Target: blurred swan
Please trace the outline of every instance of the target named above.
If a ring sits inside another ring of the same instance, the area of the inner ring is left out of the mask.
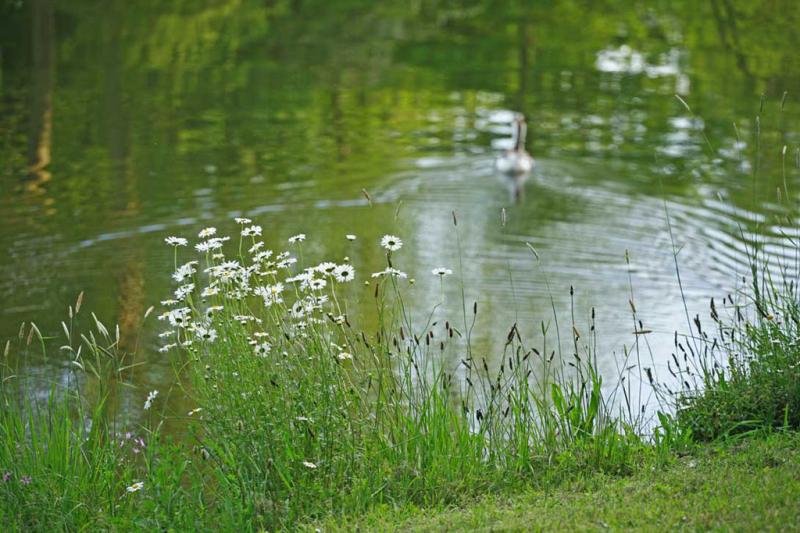
[[[508,189],[510,198],[513,203],[518,204],[522,203],[524,199],[525,185],[529,178],[529,173],[521,173],[519,174],[503,174],[503,181],[505,182]]]
[[[513,143],[513,148],[504,152],[496,161],[496,169],[502,173],[511,176],[517,176],[529,173],[533,168],[535,163],[533,158],[525,151],[525,141],[527,128],[524,116],[519,113],[515,113],[513,121],[514,128]]]

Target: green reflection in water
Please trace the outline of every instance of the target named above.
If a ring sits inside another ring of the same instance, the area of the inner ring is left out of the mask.
[[[37,319],[45,331],[57,331],[62,312],[80,290],[87,290],[87,305],[134,338],[146,308],[168,295],[171,256],[161,239],[168,234],[191,235],[208,223],[231,231],[230,217],[243,213],[261,223],[273,245],[300,231],[309,233],[309,254],[317,258],[349,256],[364,278],[384,260],[376,244],[383,232],[399,233],[408,243],[398,260],[420,279],[412,293],[419,303],[437,287],[429,269],[458,262],[450,211],[459,213],[468,300],[481,302],[484,342],[519,319],[530,333],[550,313],[545,274],[561,307],[567,303],[569,285],[577,287],[579,317],[598,306],[604,346],[618,348],[630,339],[627,314],[628,281],[624,250],[633,253],[632,275],[640,311],[656,333],[652,343],[667,348],[671,331],[684,325],[661,202],[670,200],[691,310],[702,313],[707,298],[733,288],[733,272],[745,273],[745,247],[759,231],[764,248],[781,257],[785,231],[794,232],[794,215],[774,195],[784,185],[780,148],[788,145],[786,180],[790,194],[797,190],[797,95],[783,93],[800,86],[796,8],[789,2],[710,0],[706,2],[461,2],[179,1],[101,2],[34,0],[0,3],[2,74],[0,101],[0,247],[1,336],[15,335],[19,321]],[[525,184],[509,184],[493,174],[492,159],[511,129],[502,120],[506,110],[524,111],[530,125],[529,150],[538,158],[537,170]],[[141,355],[149,361],[138,380],[148,386],[169,380],[170,371],[152,348]],[[535,269],[526,242],[540,250],[543,271]],[[458,291],[453,284],[448,295],[455,314]],[[360,235],[352,247],[343,239],[346,232]],[[41,373],[59,376],[59,365],[49,365]],[[499,225],[501,208],[507,208],[508,226]],[[673,95],[679,94],[692,106],[692,115]],[[361,189],[369,190],[374,204],[369,207]]]

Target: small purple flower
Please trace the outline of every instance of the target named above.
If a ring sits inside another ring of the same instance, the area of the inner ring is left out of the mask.
[[[9,480],[11,477],[11,473],[7,471],[2,475],[2,481],[5,482],[9,481]]]
[[[125,438],[126,440],[130,440],[132,437],[133,436],[131,432],[126,432],[125,434]]]
[[[20,482],[24,485],[28,485],[30,484],[32,480],[30,476],[22,476],[20,480]]]
[[[134,441],[142,448],[146,447],[144,440],[142,438],[138,438]]]

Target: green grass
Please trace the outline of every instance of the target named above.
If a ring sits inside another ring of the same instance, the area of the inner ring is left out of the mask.
[[[566,482],[551,490],[531,490],[511,495],[484,497],[454,508],[383,507],[351,520],[331,519],[305,526],[310,531],[319,528],[324,531],[465,531],[644,530],[796,531],[800,505],[800,435],[793,433],[766,435],[760,434],[749,439],[701,446],[688,455],[673,460],[662,466],[647,464],[629,476],[611,477],[600,474]]]
[[[682,378],[692,380],[693,386],[677,395],[677,425],[689,428],[696,439],[709,440],[722,436],[756,430],[764,427],[800,429],[800,311],[793,285],[787,285],[785,289],[777,290],[770,284],[771,298],[754,297],[753,316],[748,319],[740,319],[735,306],[729,305],[736,317],[725,319],[712,312],[712,318],[723,346],[715,350],[710,339],[702,342],[703,351],[694,355],[695,369],[687,368],[682,371]]]

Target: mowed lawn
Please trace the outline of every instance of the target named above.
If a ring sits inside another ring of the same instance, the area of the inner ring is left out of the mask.
[[[332,521],[310,525],[323,531],[466,531],[647,530],[800,531],[800,434],[789,433],[752,437],[722,444],[703,445],[693,452],[659,466],[646,462],[633,475],[622,477],[595,476],[572,480],[551,491],[535,490],[510,496],[485,498],[456,508],[429,510],[383,507],[354,521],[342,522]]]

